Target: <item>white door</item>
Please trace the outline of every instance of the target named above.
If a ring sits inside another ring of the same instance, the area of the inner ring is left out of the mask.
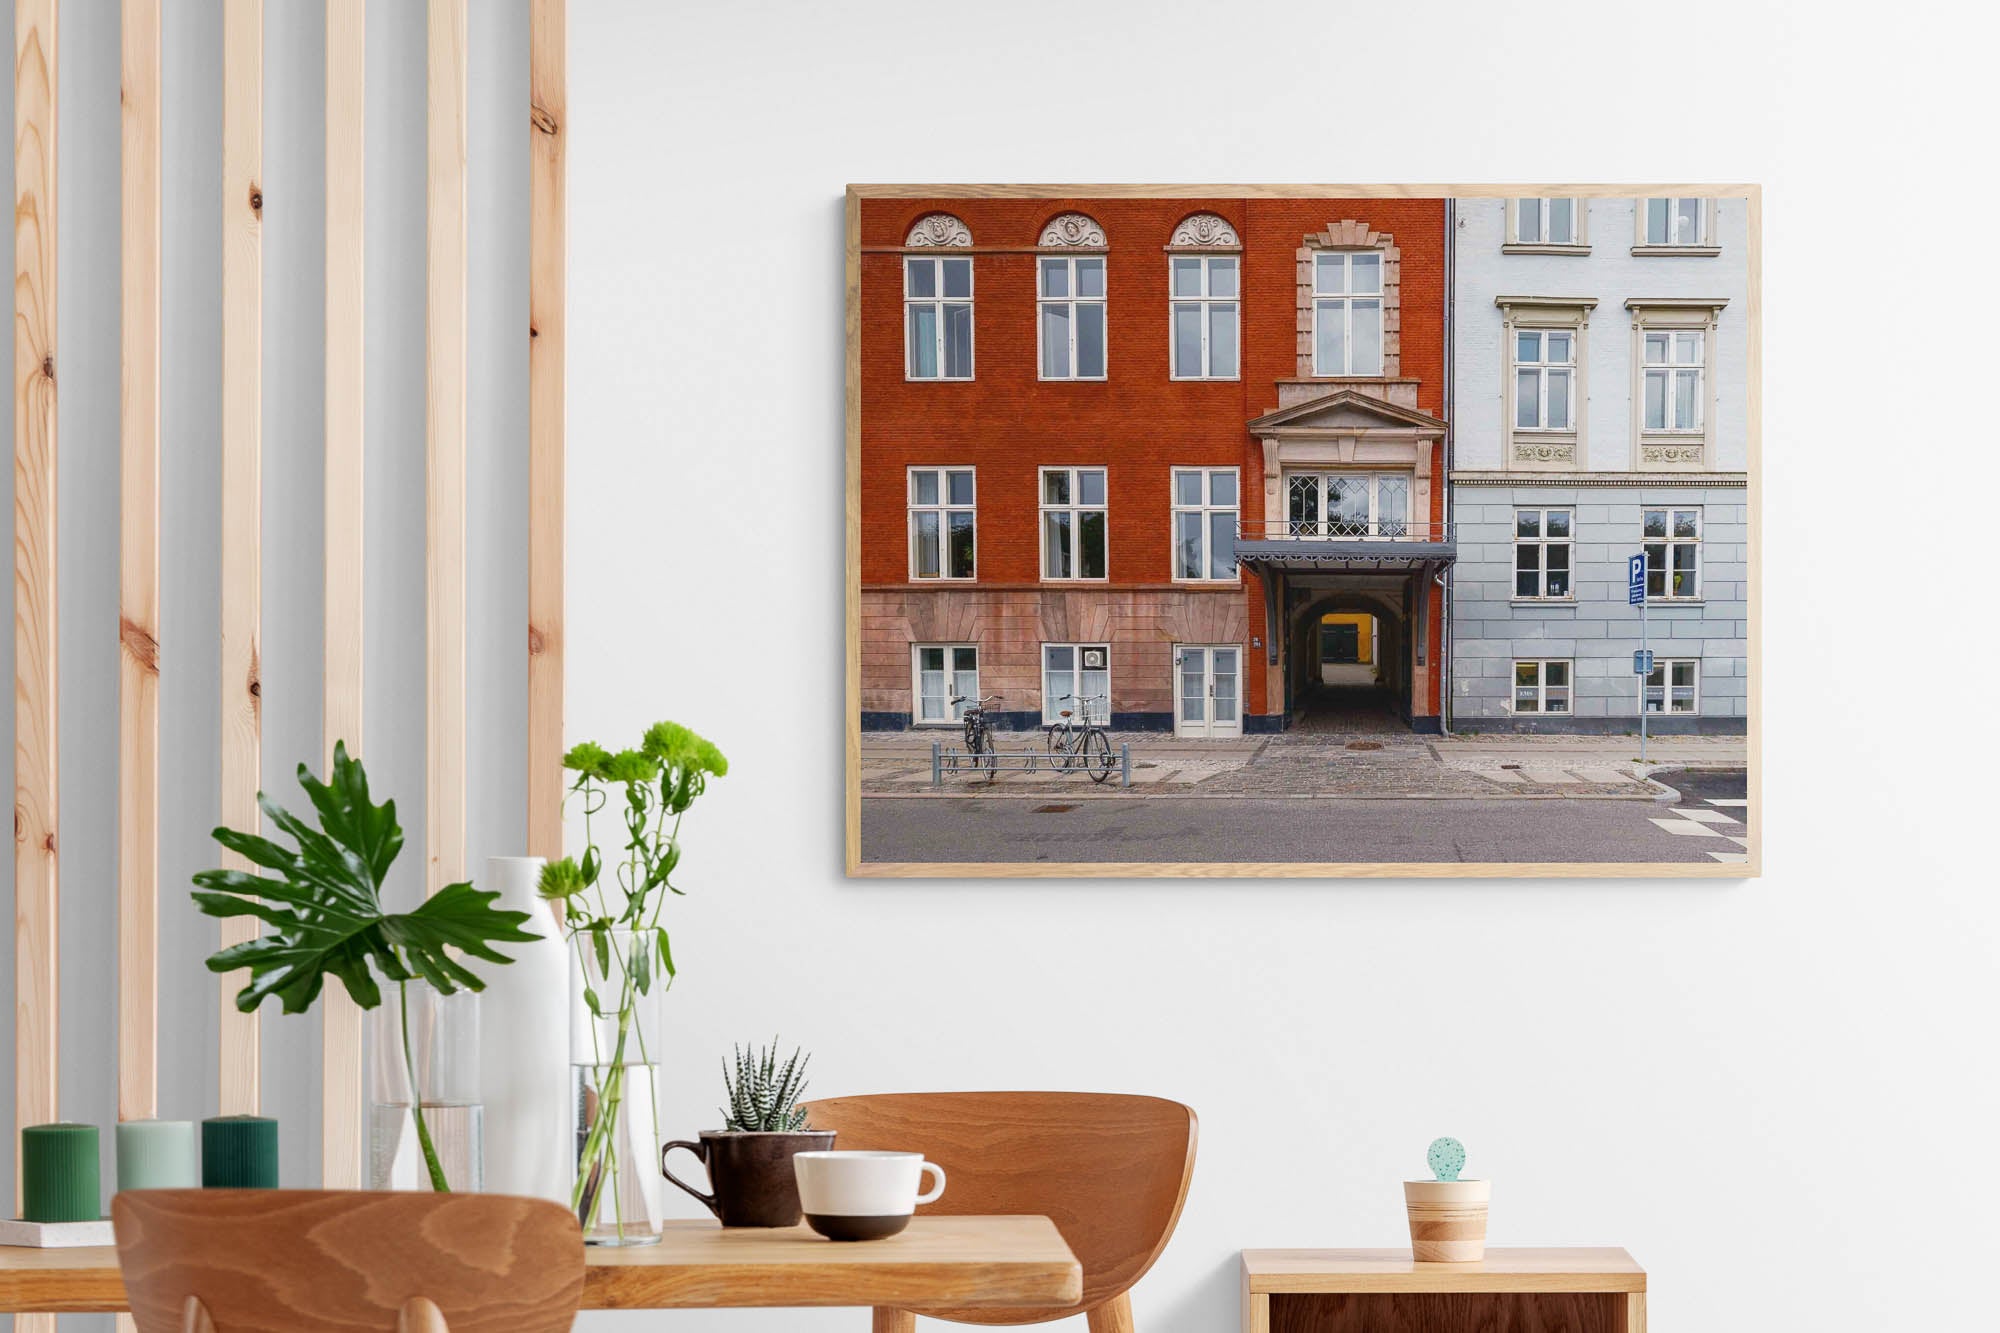
[[[1241,735],[1241,649],[1237,646],[1175,645],[1176,710],[1176,735],[1183,737],[1233,737]]]

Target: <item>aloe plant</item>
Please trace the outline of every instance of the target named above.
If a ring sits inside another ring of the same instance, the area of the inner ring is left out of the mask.
[[[725,1132],[796,1132],[807,1128],[808,1111],[796,1105],[806,1086],[804,1074],[811,1057],[797,1048],[782,1065],[778,1065],[775,1036],[771,1046],[753,1050],[734,1046],[734,1067],[724,1063],[724,1081],[728,1107],[723,1111]]]
[[[393,802],[372,803],[364,767],[337,742],[329,782],[318,781],[302,763],[297,777],[319,816],[319,830],[258,793],[258,804],[271,825],[298,844],[291,849],[254,834],[219,826],[211,834],[218,843],[276,877],[229,869],[208,869],[195,875],[193,899],[203,913],[216,918],[253,917],[264,924],[264,934],[220,950],[205,961],[212,973],[247,970],[249,979],[235,999],[239,1010],[248,1014],[275,995],[284,1013],[304,1013],[333,976],[364,1011],[380,1007],[383,997],[375,975],[396,983],[417,1134],[433,1189],[444,1193],[450,1188],[423,1115],[415,1064],[408,1040],[408,982],[419,981],[444,994],[484,990],[484,983],[463,961],[467,956],[505,965],[513,960],[493,949],[494,943],[531,942],[540,937],[521,928],[529,914],[494,908],[499,895],[463,882],[445,886],[408,914],[385,911],[381,887],[404,842]]]

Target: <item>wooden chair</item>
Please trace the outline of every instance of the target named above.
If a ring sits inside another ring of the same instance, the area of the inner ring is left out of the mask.
[[[139,1333],[527,1333],[563,1333],[571,1328],[585,1283],[584,1249],[577,1219],[569,1210],[547,1201],[497,1195],[273,1190],[143,1190],[116,1194],[112,1209],[121,1272]]]
[[[1129,1289],[1147,1272],[1172,1236],[1189,1187],[1198,1132],[1193,1110],[1176,1102],[1145,1096],[1075,1093],[995,1092],[896,1094],[825,1099],[808,1105],[811,1126],[836,1131],[835,1149],[920,1151],[943,1168],[948,1178],[944,1196],[925,1211],[946,1214],[1044,1214],[1053,1220],[1083,1267],[1083,1297],[1076,1307],[924,1311],[930,1317],[984,1325],[1038,1323],[1086,1312],[1091,1333],[1133,1333]],[[876,1309],[874,1333],[912,1333],[916,1319],[908,1310]]]

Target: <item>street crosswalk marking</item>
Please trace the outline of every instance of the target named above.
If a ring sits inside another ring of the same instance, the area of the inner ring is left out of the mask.
[[[1651,818],[1650,822],[1667,832],[1679,836],[1695,836],[1719,838],[1725,836],[1704,823],[1684,819]]]
[[[1711,798],[1707,803],[1718,807],[1729,808],[1748,808],[1748,798]]]
[[[1720,863],[1748,863],[1749,839],[1726,829],[1742,827],[1740,815],[1726,814],[1717,809],[1697,808],[1672,808],[1668,818],[1653,817],[1650,821],[1669,834],[1685,837],[1708,837],[1728,840],[1743,851],[1710,851],[1707,855]],[[1713,798],[1706,802],[1706,806],[1724,806],[1747,813],[1747,799],[1733,798]]]
[[[1736,824],[1741,822],[1734,817],[1715,810],[1689,809],[1676,808],[1671,813],[1706,824]]]
[[[1712,851],[1707,854],[1716,862],[1739,864],[1746,864],[1749,859],[1748,852],[1720,852]]]

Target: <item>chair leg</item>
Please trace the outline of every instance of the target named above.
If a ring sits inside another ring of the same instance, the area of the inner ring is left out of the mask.
[[[190,1295],[184,1303],[182,1321],[182,1333],[216,1333],[211,1317],[198,1297]]]
[[[1087,1322],[1090,1333],[1134,1333],[1133,1316],[1128,1294],[1122,1293],[1088,1312]]]
[[[872,1333],[915,1333],[916,1322],[914,1314],[904,1310],[882,1307],[875,1307],[872,1313]]]

